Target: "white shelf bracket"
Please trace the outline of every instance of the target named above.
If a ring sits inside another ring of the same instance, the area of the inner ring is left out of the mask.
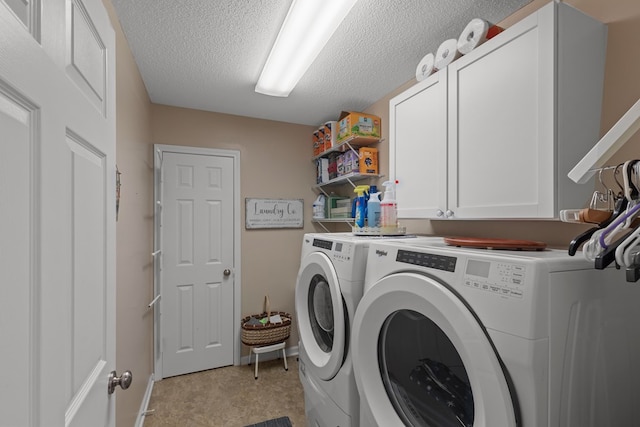
[[[595,145],[576,165],[568,174],[568,177],[575,182],[581,184],[586,182],[597,172],[599,168],[602,168],[615,152],[631,138],[640,128],[640,100],[638,100],[619,120]]]
[[[161,297],[161,295],[159,294],[148,304],[148,308],[150,308],[154,306],[159,300]]]
[[[325,225],[321,222],[315,222],[318,224],[324,229],[326,233],[329,233],[329,231],[327,227],[325,227]]]

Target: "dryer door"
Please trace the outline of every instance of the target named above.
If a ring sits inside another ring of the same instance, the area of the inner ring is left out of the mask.
[[[346,314],[336,272],[328,256],[320,252],[313,252],[302,259],[296,285],[295,305],[298,321],[300,338],[302,345],[311,363],[308,367],[314,374],[323,380],[329,380],[334,377],[340,368],[344,359],[346,342]]]
[[[364,419],[371,417],[380,426],[395,426],[399,425],[452,427],[469,426],[480,427],[517,426],[517,406],[511,392],[508,377],[490,339],[474,314],[456,294],[440,282],[420,274],[407,272],[392,274],[380,280],[365,293],[358,307],[354,321],[352,346],[354,372],[363,407],[369,412]]]

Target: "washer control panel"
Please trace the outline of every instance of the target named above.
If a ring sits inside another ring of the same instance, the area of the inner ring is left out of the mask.
[[[457,258],[449,256],[432,254],[423,252],[419,252],[403,250],[398,250],[396,258],[396,261],[418,266],[432,268],[450,272],[454,272],[456,266]]]
[[[480,260],[468,259],[463,280],[464,285],[505,297],[514,298],[523,298],[526,279],[526,266],[519,264],[500,262],[491,262]]]

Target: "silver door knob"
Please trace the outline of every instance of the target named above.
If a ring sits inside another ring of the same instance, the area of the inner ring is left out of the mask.
[[[450,210],[448,210],[445,212],[445,216],[448,218],[450,218],[454,216],[454,212]]]
[[[229,276],[231,274],[231,270],[229,269],[225,269],[223,272],[224,276]]]
[[[120,386],[123,390],[129,388],[132,382],[132,373],[129,371],[125,371],[119,378],[115,370],[109,374],[108,385],[108,393],[109,395],[114,393],[116,386]]]
[[[438,209],[436,212],[437,217],[441,217],[444,216],[444,212],[442,210]]]

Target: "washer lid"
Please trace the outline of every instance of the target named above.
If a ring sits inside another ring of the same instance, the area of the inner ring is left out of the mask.
[[[323,380],[329,380],[335,376],[341,367],[345,356],[347,319],[336,271],[329,258],[322,252],[313,252],[302,259],[296,285],[295,302],[300,338],[311,364],[308,368],[317,376]]]
[[[407,417],[396,411],[413,411],[411,395],[419,397],[414,402],[428,398],[419,387],[389,392],[389,379],[386,373],[392,370],[384,363],[390,363],[384,349],[389,319],[399,312],[416,312],[415,321],[426,318],[441,330],[453,346],[462,362],[473,399],[473,426],[516,426],[518,417],[515,396],[511,392],[508,377],[490,339],[474,314],[460,298],[446,286],[430,277],[416,273],[406,272],[388,275],[377,282],[365,293],[358,306],[354,320],[352,346],[354,371],[357,385],[363,404],[370,409],[379,426],[403,425]],[[409,320],[405,329],[409,333],[403,341],[416,343],[417,348],[438,345],[431,341],[431,334],[419,333],[423,330]],[[416,359],[406,358],[404,364],[407,375],[414,369]],[[410,417],[415,425],[431,425],[426,422],[421,424],[420,416]]]

